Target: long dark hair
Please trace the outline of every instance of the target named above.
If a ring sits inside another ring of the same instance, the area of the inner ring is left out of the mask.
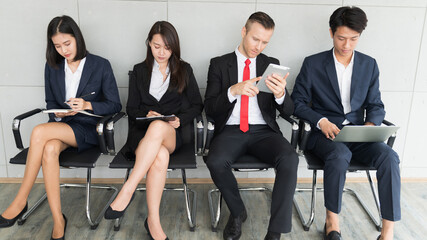
[[[64,59],[56,50],[54,45],[52,41],[53,36],[58,33],[71,34],[76,40],[76,44],[77,52],[75,58],[72,60],[75,61],[80,60],[87,56],[87,52],[85,42],[82,34],[76,22],[69,16],[63,15],[64,16],[59,16],[52,19],[49,24],[47,30],[47,40],[46,57],[48,65],[52,67],[57,68],[57,64],[64,60]]]
[[[169,89],[176,89],[180,93],[182,93],[186,86],[187,82],[187,74],[184,66],[184,62],[180,56],[180,47],[179,38],[176,30],[170,22],[164,21],[157,21],[152,27],[150,31],[146,40],[147,49],[147,53],[145,61],[147,66],[150,70],[153,68],[154,61],[154,57],[151,50],[149,44],[155,34],[160,34],[166,46],[170,49],[171,53],[169,60],[170,82]],[[151,77],[151,72],[152,71],[148,71],[150,79]]]

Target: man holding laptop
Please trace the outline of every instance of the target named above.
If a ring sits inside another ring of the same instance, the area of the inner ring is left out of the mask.
[[[292,98],[295,104],[295,115],[310,122],[312,126],[312,132],[308,141],[307,149],[311,151],[325,162],[324,171],[324,191],[326,212],[325,231],[325,239],[341,239],[338,215],[341,209],[342,194],[346,176],[346,171],[351,160],[358,161],[374,166],[377,170],[377,176],[383,228],[378,239],[392,239],[394,222],[401,219],[400,201],[400,182],[399,157],[389,146],[382,142],[357,143],[353,142],[340,142],[332,141],[345,125],[380,125],[384,119],[385,113],[379,90],[379,71],[375,59],[354,50],[361,34],[367,24],[366,14],[358,7],[340,7],[332,14],[329,21],[331,38],[333,39],[334,49],[307,57],[296,80]]]
[[[242,40],[239,46],[231,53],[212,59],[209,67],[207,87],[205,97],[205,113],[215,120],[215,129],[214,136],[206,163],[214,182],[221,192],[231,213],[223,234],[224,239],[231,240],[240,239],[242,223],[247,219],[247,213],[239,192],[237,183],[230,166],[240,157],[247,154],[251,155],[262,161],[273,164],[276,171],[276,176],[272,196],[270,221],[265,239],[280,239],[280,235],[291,231],[292,209],[292,201],[296,185],[298,160],[298,156],[292,146],[283,136],[276,121],[276,108],[282,117],[292,115],[294,106],[289,94],[285,88],[287,75],[283,77],[274,74],[268,78],[266,84],[271,92],[260,92],[255,83],[270,63],[278,64],[279,60],[267,56],[261,53],[269,42],[274,30],[274,21],[266,14],[262,12],[256,12],[250,16],[241,32]],[[254,215],[250,217],[258,218]]]

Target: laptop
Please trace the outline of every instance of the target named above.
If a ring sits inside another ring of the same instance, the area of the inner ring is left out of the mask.
[[[344,126],[339,133],[332,141],[339,142],[383,142],[387,140],[391,135],[397,132],[400,127],[396,126],[376,126],[354,125]]]

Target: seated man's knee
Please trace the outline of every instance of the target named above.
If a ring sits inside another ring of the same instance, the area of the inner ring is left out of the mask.
[[[337,148],[326,156],[325,163],[325,167],[329,167],[327,168],[332,169],[335,171],[344,172],[346,172],[349,166],[352,156],[352,152],[347,148]]]
[[[277,170],[286,171],[296,172],[298,168],[299,160],[298,155],[295,151],[291,151],[281,155],[279,160],[276,165],[276,168]]]
[[[227,164],[227,162],[223,160],[227,159],[225,158],[227,157],[222,154],[215,154],[215,153],[211,151],[208,156],[206,162],[206,164],[209,170],[215,172],[220,172],[230,168],[230,164]]]

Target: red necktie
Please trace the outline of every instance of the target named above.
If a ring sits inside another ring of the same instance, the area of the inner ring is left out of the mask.
[[[246,95],[241,95],[241,100],[240,119],[240,130],[244,132],[247,132],[249,128],[248,121],[248,107],[249,97]],[[250,72],[249,65],[251,62],[248,58],[245,62],[246,65],[245,65],[243,73],[243,81],[249,80],[250,78]]]

